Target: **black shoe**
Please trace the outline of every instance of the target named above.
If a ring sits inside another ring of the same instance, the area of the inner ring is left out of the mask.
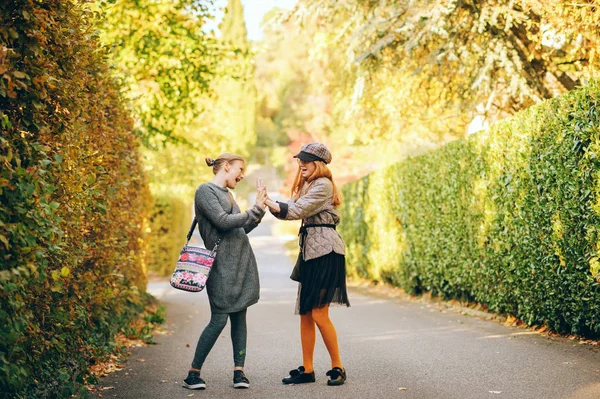
[[[200,372],[194,371],[189,371],[187,378],[184,381],[183,387],[190,389],[198,389],[202,390],[206,388],[206,384],[204,380],[200,377]]]
[[[283,384],[297,384],[315,382],[315,375],[314,371],[310,373],[304,373],[305,369],[302,365],[295,370],[291,370],[288,377],[282,379]]]
[[[334,368],[325,374],[331,378],[327,381],[327,386],[335,386],[342,385],[345,383],[346,379],[346,374],[345,369],[340,368],[338,367],[334,367]]]
[[[242,370],[234,370],[233,385],[234,388],[238,389],[242,389],[249,388],[249,381]]]

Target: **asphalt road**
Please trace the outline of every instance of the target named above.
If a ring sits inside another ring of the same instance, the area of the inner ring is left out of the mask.
[[[350,292],[351,308],[332,308],[330,313],[338,332],[342,359],[349,375],[345,386],[327,387],[325,372],[330,368],[329,357],[318,334],[315,356],[316,383],[293,386],[283,386],[280,379],[301,363],[298,316],[293,313],[297,287],[288,277],[293,264],[283,251],[284,237],[273,237],[270,232],[273,218],[266,218],[265,222],[250,236],[258,261],[261,278],[261,301],[248,310],[248,340],[246,373],[252,383],[249,390],[232,389],[232,351],[228,325],[205,363],[202,374],[207,383],[206,391],[190,391],[181,386],[190,365],[197,340],[210,315],[206,293],[193,294],[171,289],[166,280],[151,282],[148,289],[168,307],[167,333],[156,337],[157,345],[135,349],[124,369],[102,379],[101,386],[114,388],[96,393],[92,397],[161,399],[192,398],[438,398],[583,398],[600,399],[600,350],[565,339],[550,339],[528,330],[514,328],[414,302],[366,296],[355,291]]]

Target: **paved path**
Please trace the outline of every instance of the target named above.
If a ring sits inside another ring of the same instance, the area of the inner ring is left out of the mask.
[[[296,292],[296,285],[288,279],[293,263],[284,255],[282,240],[270,235],[272,219],[267,219],[252,235],[251,241],[256,253],[261,275],[261,301],[248,311],[249,338],[246,371],[251,383],[250,390],[233,390],[232,385],[232,353],[228,325],[207,360],[202,375],[208,386],[206,391],[192,391],[182,388],[181,383],[192,359],[197,339],[209,318],[209,309],[206,293],[193,294],[171,289],[166,281],[151,282],[148,289],[168,307],[167,335],[155,337],[158,345],[135,349],[125,369],[101,380],[103,385],[116,388],[101,392],[103,398],[277,398],[459,398],[541,398],[600,398],[600,350],[564,339],[552,340],[523,329],[505,327],[497,323],[447,312],[423,304],[365,296],[355,292],[350,292],[351,308],[331,308],[331,314],[338,331],[342,356],[349,378],[346,385],[339,387],[327,387],[325,373],[329,368],[329,357],[318,335],[315,359],[317,383],[295,386],[283,386],[280,381],[289,370],[301,364],[298,317],[293,314]]]

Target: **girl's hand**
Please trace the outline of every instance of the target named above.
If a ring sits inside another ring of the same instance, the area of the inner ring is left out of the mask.
[[[265,205],[265,201],[267,200],[266,187],[263,187],[259,189],[257,193],[255,204],[256,205],[264,209]]]
[[[267,197],[265,203],[269,208],[272,211],[276,213],[280,213],[280,208],[278,203],[274,201]]]

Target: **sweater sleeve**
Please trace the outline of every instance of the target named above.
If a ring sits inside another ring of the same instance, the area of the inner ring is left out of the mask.
[[[297,220],[306,218],[318,214],[330,206],[333,199],[333,187],[331,181],[326,178],[321,178],[313,182],[307,192],[295,201],[291,200],[279,203],[281,212],[273,215],[279,218],[286,220]]]
[[[245,233],[247,234],[249,233],[257,227],[260,223],[265,213],[265,210],[255,205],[252,209],[260,209],[260,213],[261,213],[259,217],[251,221],[251,223],[244,226]]]
[[[251,229],[260,223],[265,211],[256,205],[246,211],[238,214],[230,214],[224,210],[220,203],[216,193],[207,187],[202,187],[197,190],[195,198],[196,203],[202,213],[218,231],[228,231],[237,228]]]

